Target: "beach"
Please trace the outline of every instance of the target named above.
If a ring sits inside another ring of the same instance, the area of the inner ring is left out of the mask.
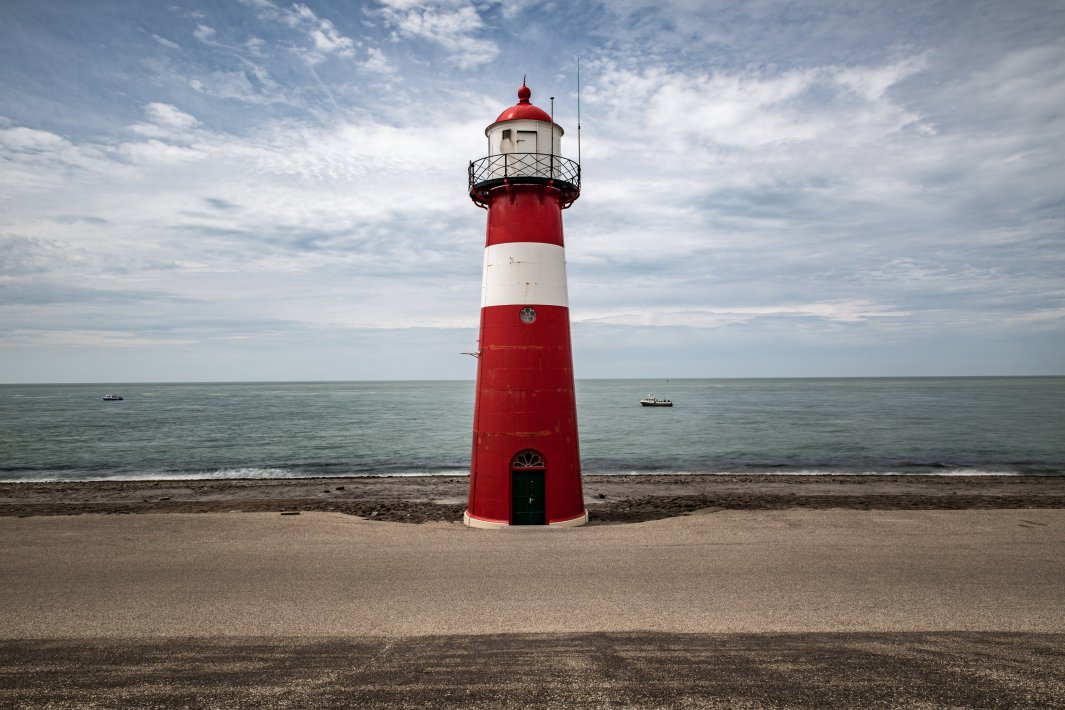
[[[585,500],[593,525],[641,522],[667,518],[713,508],[732,510],[844,509],[853,510],[949,510],[1065,508],[1065,476],[864,475],[666,475],[584,476]],[[258,512],[338,512],[375,520],[414,523],[461,520],[468,490],[467,476],[362,477],[223,480],[105,481],[28,483],[0,483],[0,516],[157,513]]]
[[[588,478],[586,492],[594,524],[581,528],[478,531],[449,519],[410,524],[380,520],[420,510],[460,510],[463,479],[438,477],[381,481],[364,479],[219,482],[113,482],[6,485],[0,493],[2,640],[0,644],[0,706],[59,707],[158,705],[269,707],[559,707],[1055,707],[1065,694],[1065,523],[1060,478],[903,477],[873,481],[847,477],[772,477],[771,481],[674,476]],[[377,505],[361,517],[313,506]],[[608,517],[625,513],[650,519],[625,523]],[[244,507],[275,506],[274,511],[232,512]],[[706,499],[733,506],[693,507]],[[214,512],[176,512],[182,504]],[[693,508],[662,517],[670,506]]]

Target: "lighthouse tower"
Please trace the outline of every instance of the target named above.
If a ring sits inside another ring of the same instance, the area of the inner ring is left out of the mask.
[[[546,112],[530,103],[531,91],[524,83],[518,92],[519,103],[505,110],[486,130],[488,155],[469,164],[469,194],[474,202],[487,210],[487,221],[469,499],[463,522],[474,527],[494,528],[515,525],[576,526],[588,522],[583,500],[571,350],[562,220],[562,212],[576,200],[580,191],[580,164],[559,155],[563,130]]]

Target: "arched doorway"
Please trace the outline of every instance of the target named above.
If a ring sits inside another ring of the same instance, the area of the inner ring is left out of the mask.
[[[519,452],[511,461],[511,525],[546,525],[546,466],[541,453],[530,449]]]

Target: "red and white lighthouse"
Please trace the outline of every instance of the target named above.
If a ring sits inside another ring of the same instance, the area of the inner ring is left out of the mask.
[[[588,521],[583,499],[571,349],[562,214],[580,195],[580,165],[559,155],[563,130],[546,112],[530,103],[531,91],[524,83],[518,92],[519,103],[505,110],[485,131],[488,141],[488,156],[469,163],[469,193],[474,202],[488,211],[485,250],[469,499],[463,522],[474,527],[494,528],[515,525],[576,526]]]

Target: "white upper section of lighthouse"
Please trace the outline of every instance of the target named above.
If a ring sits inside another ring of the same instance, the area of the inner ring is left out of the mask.
[[[537,153],[561,155],[561,138],[564,132],[561,126],[553,122],[550,115],[530,103],[531,91],[524,83],[518,92],[519,103],[503,112],[494,123],[488,126],[485,131],[489,145],[489,156],[512,153]]]

